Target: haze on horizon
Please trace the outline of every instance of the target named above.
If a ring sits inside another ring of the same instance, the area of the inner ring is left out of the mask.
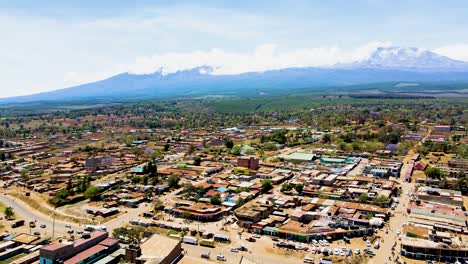
[[[1,97],[6,97],[38,93],[103,79],[122,72],[151,73],[163,67],[165,73],[205,65],[216,65],[218,74],[232,74],[250,71],[260,71],[290,67],[325,66],[365,59],[377,47],[393,45],[415,47],[430,50],[453,59],[468,61],[468,3],[464,1],[381,1],[361,0],[348,4],[341,1],[295,1],[293,6],[285,2],[267,1],[203,1],[197,4],[192,1],[138,1],[138,4],[122,1],[117,2],[108,0],[98,1],[6,1],[0,0],[0,32],[2,39],[0,46]]]

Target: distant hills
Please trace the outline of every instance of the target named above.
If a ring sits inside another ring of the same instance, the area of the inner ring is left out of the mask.
[[[211,66],[202,66],[187,70],[165,75],[160,70],[152,74],[141,75],[124,73],[99,81],[49,92],[25,96],[0,99],[1,103],[44,101],[56,101],[92,99],[129,99],[152,98],[190,98],[210,95],[233,96],[267,96],[271,94],[287,94],[296,90],[307,91],[316,91],[327,93],[328,89],[339,89],[346,92],[346,87],[355,87],[361,85],[369,86],[374,83],[394,83],[398,89],[410,92],[421,83],[468,83],[468,63],[451,59],[432,52],[415,48],[386,47],[376,49],[368,59],[347,64],[339,64],[332,67],[324,67],[290,68],[260,72],[252,72],[233,75],[213,75]]]

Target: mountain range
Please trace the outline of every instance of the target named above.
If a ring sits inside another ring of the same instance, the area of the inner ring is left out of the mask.
[[[338,64],[331,67],[316,67],[290,68],[260,72],[251,72],[232,75],[218,75],[212,74],[213,70],[210,66],[201,66],[191,69],[164,75],[160,69],[152,74],[138,74],[122,73],[109,78],[95,82],[38,94],[0,99],[2,103],[95,99],[183,98],[190,98],[209,95],[240,96],[255,96],[279,93],[286,93],[296,89],[327,92],[328,88],[346,90],[347,86],[366,85],[377,83],[399,83],[403,82],[434,83],[468,83],[468,63],[451,59],[433,52],[416,48],[388,47],[382,47],[375,50],[367,59],[346,64]],[[409,85],[405,88],[411,91],[413,85]]]

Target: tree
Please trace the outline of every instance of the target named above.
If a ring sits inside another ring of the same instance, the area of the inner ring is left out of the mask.
[[[20,171],[20,176],[21,174],[22,181],[28,181],[29,179],[29,171],[26,169],[24,169]]]
[[[428,178],[435,179],[440,179],[444,176],[444,172],[438,168],[433,167],[429,167],[427,168],[426,168],[425,172],[424,172]]]
[[[100,191],[100,188],[96,186],[91,186],[84,192],[85,197],[91,200],[95,200],[97,197]]]
[[[200,156],[195,156],[194,159],[194,166],[200,166],[201,162],[201,160]]]
[[[168,184],[170,188],[173,188],[178,186],[180,179],[178,176],[172,175],[168,178]]]
[[[278,149],[277,147],[277,143],[270,141],[268,142],[266,142],[263,147],[266,150],[270,151],[274,151]]]
[[[368,201],[368,195],[367,193],[363,193],[358,197],[358,201],[361,203],[364,203]]]
[[[148,185],[148,181],[149,179],[147,175],[143,175],[145,176],[142,176],[140,180],[140,184],[144,185]]]
[[[62,189],[58,191],[55,195],[55,197],[61,200],[63,200],[67,199],[67,198],[69,195],[69,191],[66,189]]]
[[[233,147],[230,152],[232,152],[230,153],[236,156],[240,156],[241,155],[242,147],[243,146],[237,145]]]
[[[296,184],[295,189],[298,193],[302,193],[304,186],[303,184]]]
[[[227,149],[232,149],[234,145],[233,141],[231,139],[227,138],[224,139],[224,144]]]
[[[210,203],[214,205],[220,205],[222,203],[221,198],[219,193],[217,193],[210,198]]]
[[[170,146],[169,143],[166,143],[164,146],[164,150],[165,152],[169,151]]]
[[[149,174],[149,176],[153,176],[157,175],[157,166],[153,161],[149,161],[143,168],[143,173],[145,174]]]
[[[241,197],[239,197],[236,202],[236,206],[239,207],[240,207],[245,204],[245,200]]]
[[[70,179],[68,180],[66,189],[69,191],[71,191],[73,189],[72,178],[68,178]]]
[[[382,207],[384,205],[388,204],[390,202],[390,198],[387,197],[383,195],[378,195],[371,201],[375,204]]]
[[[141,181],[141,177],[137,175],[133,176],[130,180],[133,184],[136,184],[140,182]]]
[[[447,179],[445,175],[443,175],[440,180],[438,186],[439,188],[443,188],[444,189],[448,187],[448,183]]]
[[[155,211],[159,211],[161,207],[165,206],[164,205],[162,201],[163,200],[161,200],[158,198],[154,200],[154,202],[153,206]]]
[[[286,183],[282,185],[280,191],[282,192],[286,192],[292,190],[292,186],[290,184]]]
[[[462,194],[466,194],[468,191],[468,179],[466,177],[465,173],[462,171],[461,170],[458,174],[458,178],[457,183],[458,190],[462,192]]]
[[[322,142],[326,144],[331,142],[331,135],[329,134],[324,134],[322,138]]]
[[[12,219],[13,219],[14,215],[15,215],[14,211],[12,207],[6,207],[4,211],[5,218],[9,220]]]
[[[266,157],[265,156],[265,151],[262,149],[261,148],[258,152],[259,155],[261,160],[264,161],[265,161]]]
[[[273,188],[273,186],[271,180],[265,179],[264,180],[263,179],[261,183],[262,187],[262,191],[264,192],[267,192]]]

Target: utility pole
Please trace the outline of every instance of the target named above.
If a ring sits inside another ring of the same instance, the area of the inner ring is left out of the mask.
[[[54,237],[55,233],[55,209],[57,208],[54,208],[53,217],[53,226],[52,239]]]

